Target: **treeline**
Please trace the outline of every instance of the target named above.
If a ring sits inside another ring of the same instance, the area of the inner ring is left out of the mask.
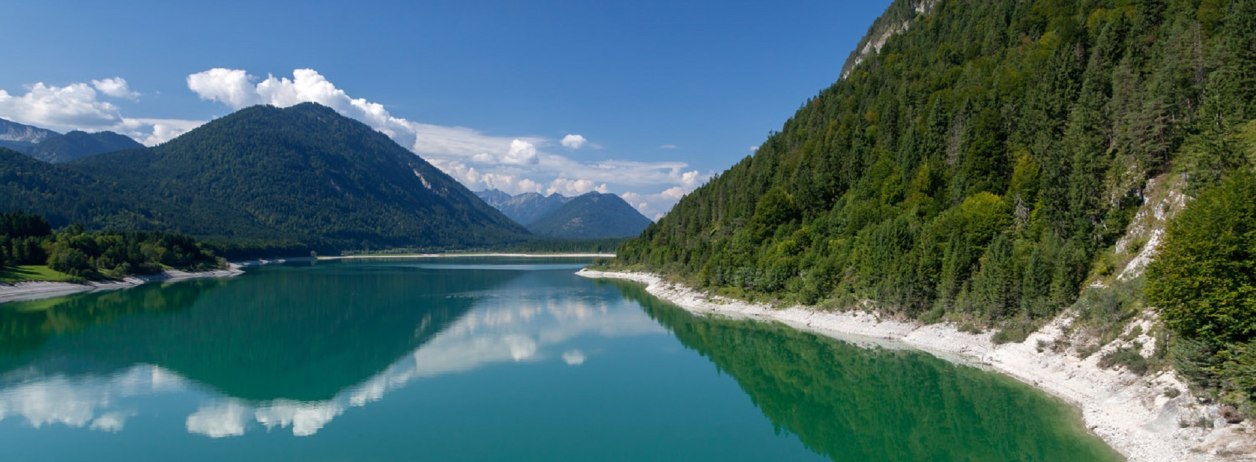
[[[54,231],[48,221],[41,216],[23,213],[0,213],[0,268],[23,265],[46,265],[52,269],[82,279],[120,278],[128,275],[158,273],[168,268],[192,271],[201,271],[225,267],[225,261],[191,237],[172,233],[140,232],[85,231],[81,226],[73,225]]]
[[[618,265],[645,267],[733,295],[846,305],[872,300],[883,308],[921,319],[958,319],[1027,327],[1073,303],[1099,252],[1121,236],[1141,201],[1142,188],[1149,177],[1177,169],[1198,185],[1214,184],[1244,156],[1235,143],[1237,125],[1256,116],[1256,1],[1092,0],[995,1],[947,0],[920,17],[837,83],[805,103],[779,133],[772,133],[757,151],[685,198],[667,216],[619,249]]]

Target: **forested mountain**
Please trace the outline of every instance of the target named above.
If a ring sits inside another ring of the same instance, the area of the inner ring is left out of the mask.
[[[1052,1],[984,0],[901,1],[896,1],[862,44],[885,38],[878,51],[852,54],[847,76],[808,101],[755,152],[682,200],[667,216],[619,249],[617,264],[646,268],[735,295],[847,306],[866,302],[897,314],[929,320],[1029,325],[1051,317],[1075,301],[1086,275],[1103,269],[1096,258],[1122,235],[1141,201],[1148,178],[1170,172],[1189,179],[1188,194],[1209,188],[1234,171],[1250,170],[1256,150],[1248,120],[1256,119],[1256,2],[1249,0]],[[1176,330],[1187,339],[1237,324],[1245,334],[1202,336],[1194,367],[1217,375],[1223,361],[1238,361],[1231,371],[1256,370],[1256,344],[1234,349],[1253,338],[1251,297],[1234,296],[1256,291],[1250,277],[1208,272],[1209,282],[1225,286],[1208,295],[1219,301],[1202,330]],[[1250,273],[1254,251],[1228,248],[1205,257],[1237,262]],[[1213,218],[1240,237],[1256,224]],[[1250,379],[1245,392],[1256,393]]]
[[[598,239],[632,237],[638,235],[652,222],[617,195],[590,192],[583,195],[572,198],[559,208],[528,225],[527,229],[536,235],[568,239]]]
[[[120,134],[108,131],[89,133],[75,130],[65,134],[50,137],[41,142],[30,147],[28,151],[31,156],[44,161],[56,163],[69,161],[97,154],[130,149],[142,149],[143,145],[128,137]]]
[[[18,210],[44,214],[56,225],[74,222],[103,228],[176,230],[234,246],[310,248],[326,251],[388,247],[455,247],[499,244],[521,240],[528,233],[447,175],[369,127],[317,104],[307,103],[284,109],[266,106],[251,107],[213,121],[158,147],[103,154],[57,165],[0,157],[16,166],[4,168],[3,186],[14,192],[0,196],[0,211]]]
[[[513,196],[496,189],[492,189],[477,192],[478,196],[487,203],[497,209],[517,223],[527,227],[563,206],[570,198],[558,193],[547,196],[534,192],[518,194]]]

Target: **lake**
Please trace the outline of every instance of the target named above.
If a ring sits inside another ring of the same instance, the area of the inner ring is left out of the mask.
[[[867,460],[1044,461],[1119,460],[1119,456],[1083,428],[1075,409],[1010,378],[909,351],[862,348],[773,324],[695,317],[630,283],[589,280],[573,275],[587,261],[467,258],[320,262],[259,267],[233,279],[190,281],[0,305],[0,459],[7,461],[266,460],[647,460],[704,461]]]

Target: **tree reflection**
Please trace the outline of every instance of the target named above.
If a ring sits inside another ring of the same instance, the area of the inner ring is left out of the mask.
[[[617,283],[626,297],[638,301],[649,315],[671,330],[685,346],[698,352],[735,379],[759,409],[781,430],[796,434],[807,447],[836,461],[891,460],[991,460],[1119,460],[1119,456],[1095,437],[1086,433],[1071,408],[1004,376],[946,362],[926,354],[905,350],[865,349],[777,324],[696,316],[647,294],[639,284]]]

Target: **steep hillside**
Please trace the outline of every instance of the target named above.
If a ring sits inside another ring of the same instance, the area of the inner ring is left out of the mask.
[[[652,222],[617,195],[591,192],[571,199],[559,208],[527,226],[529,230],[536,235],[568,239],[595,239],[620,238],[636,236]]]
[[[880,43],[879,50],[853,55],[846,77],[810,100],[755,152],[680,202],[665,218],[619,249],[617,264],[647,268],[736,295],[849,305],[864,301],[910,317],[1021,326],[1049,318],[1076,299],[1100,252],[1114,245],[1137,210],[1148,178],[1172,170],[1187,174],[1196,188],[1215,182],[1243,158],[1230,141],[1235,125],[1256,117],[1256,1],[1051,2],[943,0],[921,10],[919,1],[895,1],[882,24],[911,19],[887,35],[883,26],[861,43]]]
[[[56,163],[65,162],[97,154],[130,149],[140,149],[145,146],[128,137],[112,132],[106,131],[94,133],[88,133],[80,131],[72,131],[63,135],[49,137],[43,141],[30,147],[28,152],[31,156],[44,161]]]
[[[448,176],[371,128],[322,106],[308,103],[282,109],[266,106],[248,108],[206,124],[156,148],[102,154],[59,165],[23,163],[42,179],[68,171],[76,183],[36,189],[16,187],[18,194],[0,197],[0,210],[24,210],[91,225],[179,231],[233,245],[290,247],[302,245],[325,251],[390,247],[455,247],[489,245],[521,240],[528,233]],[[88,197],[107,205],[81,206]],[[128,215],[137,217],[128,221],[109,218]]]

